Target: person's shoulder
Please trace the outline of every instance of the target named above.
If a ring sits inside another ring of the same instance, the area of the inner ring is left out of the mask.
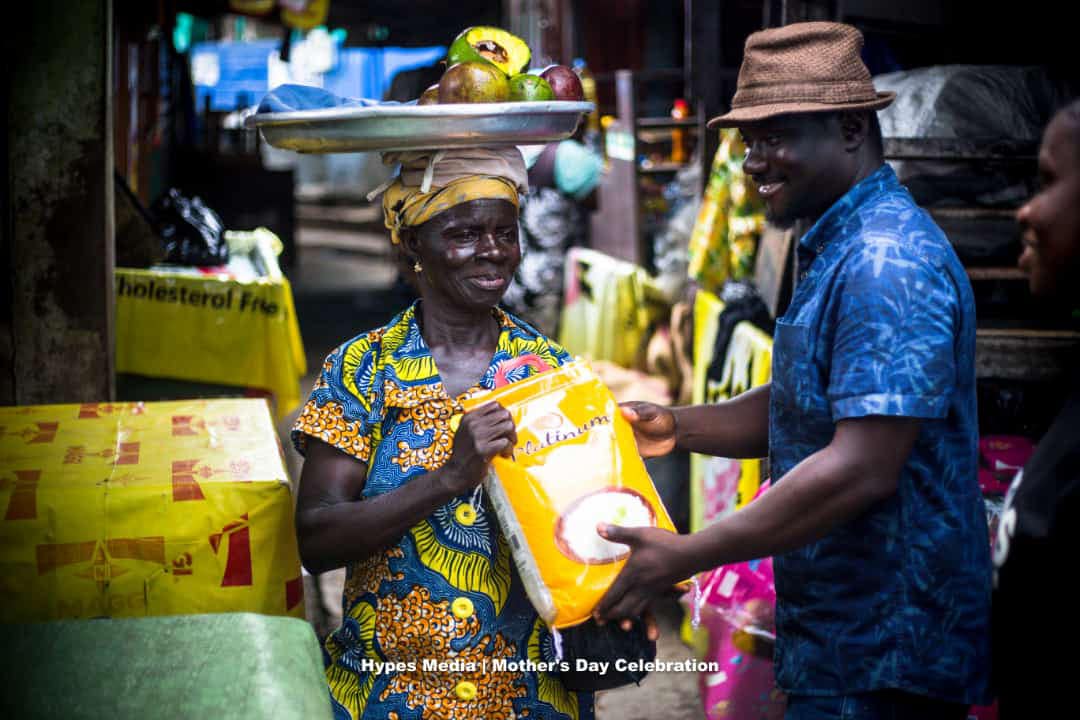
[[[859,208],[852,222],[866,252],[881,252],[887,250],[915,262],[923,263],[938,271],[959,267],[959,260],[945,233],[928,210],[919,205],[904,186],[898,184],[874,197],[872,201]]]
[[[346,378],[362,375],[369,376],[373,373],[375,366],[386,362],[386,356],[404,342],[410,326],[411,307],[399,313],[390,321],[384,325],[358,334],[341,343],[329,354],[324,362],[324,371],[338,370],[335,375]],[[368,372],[360,372],[366,367]]]
[[[572,359],[568,351],[552,339],[528,322],[502,308],[498,308],[503,325],[509,329],[511,342],[520,347],[522,351],[537,354],[555,365],[560,365]]]
[[[921,235],[898,233],[893,227],[862,227],[857,242],[852,243],[838,271],[842,286],[849,290],[872,290],[871,295],[881,302],[888,302],[889,298],[902,297],[911,298],[915,295],[934,298],[935,302],[951,306],[961,302],[965,295],[962,285],[966,280],[962,268],[947,240],[940,244],[932,238]]]

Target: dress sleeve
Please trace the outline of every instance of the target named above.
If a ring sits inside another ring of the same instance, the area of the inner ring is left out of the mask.
[[[538,339],[538,355],[548,364],[552,367],[558,367],[567,363],[574,359],[569,352],[555,341],[545,336],[541,335]]]
[[[296,450],[304,456],[308,436],[316,438],[366,463],[376,442],[373,437],[377,423],[371,422],[371,409],[375,403],[372,384],[374,358],[377,354],[366,337],[345,344],[333,351],[324,361],[322,370],[309,397],[292,428],[291,439]]]
[[[948,273],[889,238],[869,238],[844,270],[843,286],[836,305],[828,396],[834,420],[874,415],[940,419],[947,414],[951,396],[957,384],[957,336],[960,315],[958,291]]]

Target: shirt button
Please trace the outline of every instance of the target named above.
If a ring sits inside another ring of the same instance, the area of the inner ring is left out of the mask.
[[[474,604],[468,597],[458,597],[452,602],[451,607],[453,615],[459,619],[466,619],[472,616],[474,612]]]
[[[458,506],[455,512],[455,517],[458,523],[464,526],[472,526],[475,522],[477,514],[475,510],[471,504],[463,504]]]
[[[472,700],[477,695],[477,688],[474,683],[467,681],[460,681],[455,687],[454,692],[460,700],[467,701]]]
[[[817,247],[817,251],[818,253],[822,253],[823,252],[825,248],[824,244],[819,244]]]
[[[808,271],[804,271],[800,273],[800,278],[801,280],[805,280],[808,275]]]

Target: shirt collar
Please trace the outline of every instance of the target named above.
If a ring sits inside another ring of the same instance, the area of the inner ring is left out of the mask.
[[[491,373],[486,373],[480,384],[469,389],[457,398],[451,398],[446,391],[420,329],[417,319],[421,301],[417,300],[404,311],[393,327],[402,330],[391,337],[385,336],[381,354],[391,372],[386,372],[383,377],[384,402],[386,406],[408,408],[434,401],[450,403],[456,407],[461,397],[489,388],[483,386]],[[494,307],[491,312],[501,327],[495,351],[506,350],[510,347],[510,332],[515,326],[509,315],[498,307]]]
[[[852,212],[880,194],[900,188],[898,179],[888,163],[884,163],[870,175],[854,185],[821,216],[799,241],[799,245],[807,250],[820,254],[820,249],[832,239],[842,234],[840,230],[842,226],[850,217]]]

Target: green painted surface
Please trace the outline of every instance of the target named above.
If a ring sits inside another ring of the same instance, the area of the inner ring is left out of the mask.
[[[80,620],[0,626],[0,718],[124,719],[129,718],[256,718],[328,720],[332,716],[318,642],[309,624],[299,619],[241,613],[110,620]]]

